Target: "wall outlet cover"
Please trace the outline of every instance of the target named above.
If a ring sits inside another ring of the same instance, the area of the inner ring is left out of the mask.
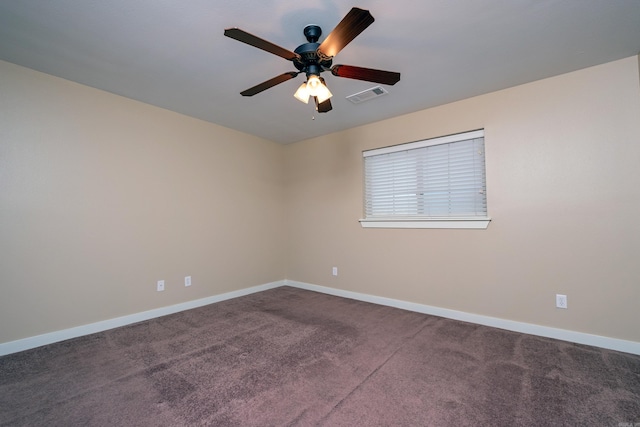
[[[556,296],[556,307],[559,308],[566,309],[568,306],[567,297],[566,295],[558,294]]]

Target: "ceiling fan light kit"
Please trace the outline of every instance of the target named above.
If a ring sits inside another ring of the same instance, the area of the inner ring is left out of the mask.
[[[373,82],[392,86],[400,80],[400,73],[340,64],[332,66],[334,56],[339,52],[375,20],[369,11],[353,7],[321,44],[317,42],[323,32],[318,25],[308,25],[302,30],[308,42],[298,46],[293,52],[237,28],[230,28],[223,31],[226,36],[274,54],[292,62],[298,71],[293,71],[282,74],[241,92],[242,96],[252,96],[274,86],[289,80],[304,72],[307,79],[294,94],[295,98],[307,104],[312,96],[318,112],[329,112],[332,108],[330,99],[332,95],[321,75],[322,72],[329,71],[335,76]]]
[[[310,97],[316,97],[320,103],[324,102],[333,96],[330,91],[324,83],[323,79],[313,74],[309,76],[307,81],[301,85],[295,93],[294,97],[306,104],[308,103]]]

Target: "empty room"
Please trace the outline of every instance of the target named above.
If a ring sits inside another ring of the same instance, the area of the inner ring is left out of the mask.
[[[640,108],[640,2],[635,0],[441,0],[345,3],[333,0],[244,2],[22,0],[0,2],[0,426],[565,426],[640,426]]]

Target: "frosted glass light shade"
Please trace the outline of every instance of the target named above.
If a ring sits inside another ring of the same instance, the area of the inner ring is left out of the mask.
[[[293,96],[297,99],[306,104],[308,103],[310,95],[308,90],[307,88],[307,84],[305,81],[298,89]]]
[[[321,84],[321,86],[316,90],[317,94],[318,102],[321,103],[327,100],[332,97],[332,94],[328,88],[323,84]]]

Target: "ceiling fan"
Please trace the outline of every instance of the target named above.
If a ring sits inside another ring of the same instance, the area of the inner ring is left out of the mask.
[[[370,25],[375,20],[369,11],[353,7],[349,12],[326,38],[322,43],[317,43],[323,31],[318,25],[308,25],[304,28],[303,32],[308,42],[300,45],[293,52],[237,28],[226,28],[223,35],[274,54],[292,62],[297,70],[284,73],[241,92],[242,96],[252,96],[295,77],[301,73],[305,73],[307,81],[301,85],[294,95],[298,99],[305,103],[313,96],[317,112],[323,113],[332,110],[330,99],[332,95],[321,76],[322,72],[329,71],[335,76],[368,81],[392,86],[400,80],[400,73],[340,64],[332,65],[333,58],[349,43]]]

